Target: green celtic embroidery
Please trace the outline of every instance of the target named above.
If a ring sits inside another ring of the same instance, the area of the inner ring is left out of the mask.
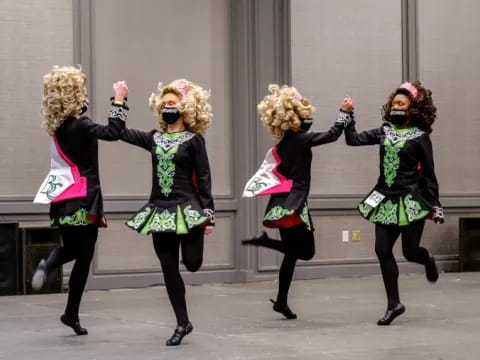
[[[63,187],[63,186],[60,182],[55,183],[55,182],[57,178],[55,175],[49,175],[49,177],[44,187],[41,191],[41,193],[46,195],[46,196],[49,200],[53,200],[55,196],[52,196],[52,193],[54,193],[58,187]]]
[[[195,226],[202,224],[209,219],[205,216],[202,216],[200,212],[196,210],[192,209],[190,205],[187,205],[183,210],[185,222],[186,222],[189,229],[193,228]]]
[[[164,150],[159,146],[156,147],[156,152],[157,158],[159,162],[157,166],[157,174],[159,178],[159,184],[161,188],[161,191],[167,198],[172,191],[173,178],[175,171],[175,164],[173,161],[173,159],[178,150],[179,146],[180,145],[176,145],[168,150]]]
[[[412,200],[412,196],[413,195],[409,194],[404,197],[405,211],[407,215],[408,221],[410,222],[421,219],[428,215],[429,211],[423,210],[419,202],[414,200]]]
[[[385,183],[390,187],[393,183],[397,173],[400,163],[399,150],[405,145],[406,141],[404,140],[398,142],[393,144],[387,137],[384,142],[385,150],[384,161],[383,165],[384,167]]]
[[[177,205],[176,218],[176,234],[188,234],[188,228],[183,215],[182,213],[181,206]]]
[[[311,230],[311,226],[309,214],[308,207],[309,206],[305,205],[300,215],[301,220],[305,223],[308,230]]]
[[[392,224],[397,224],[398,222],[397,209],[398,211],[398,204],[394,204],[390,199],[386,202],[380,204],[378,210],[373,219],[373,222],[377,223],[377,222],[385,225]]]
[[[278,220],[286,216],[292,215],[294,212],[294,210],[290,210],[284,209],[283,208],[279,206],[275,206],[265,215],[264,219],[265,221],[269,221]]]
[[[365,217],[367,217],[372,209],[373,209],[373,207],[363,202],[359,204],[358,208],[361,214]]]
[[[154,140],[157,145],[156,150],[157,158],[159,162],[157,166],[157,174],[159,178],[159,184],[161,188],[161,191],[167,198],[172,191],[173,179],[175,172],[175,164],[173,159],[178,150],[180,145],[188,141],[193,138],[196,134],[186,131],[175,133],[154,133]]]
[[[75,225],[73,226],[88,225],[93,224],[93,222],[92,221],[88,219],[88,211],[85,209],[78,209],[72,216],[68,216],[62,217],[59,220],[60,225]]]
[[[175,213],[171,213],[167,210],[165,210],[161,213],[156,213],[152,216],[151,220],[147,226],[145,231],[151,231],[153,232],[170,230],[175,231],[176,229],[175,217]]]
[[[135,229],[137,229],[146,221],[152,210],[150,207],[146,207],[144,210],[136,214],[135,217],[127,222],[127,225]]]
[[[254,194],[260,190],[261,189],[267,186],[267,183],[261,181],[263,180],[259,177],[252,179],[251,183],[250,184],[246,190]]]

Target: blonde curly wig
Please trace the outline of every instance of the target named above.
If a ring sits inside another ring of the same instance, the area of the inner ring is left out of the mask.
[[[167,86],[163,86],[160,82],[157,88],[158,93],[152,93],[149,99],[149,106],[156,116],[163,131],[167,131],[167,125],[163,119],[161,114],[162,106],[162,99],[166,94],[171,93],[175,94],[180,98],[180,102],[177,107],[182,115],[187,130],[197,134],[205,135],[210,125],[212,118],[212,108],[208,101],[210,96],[210,92],[203,89],[195,83],[182,79],[177,79]]]
[[[274,84],[270,84],[268,89],[271,95],[265,96],[258,106],[258,110],[261,120],[271,134],[273,138],[278,139],[282,138],[285,132],[289,130],[297,132],[302,124],[300,119],[310,117],[316,109],[311,105],[309,100],[302,97],[295,87],[281,86]]]
[[[65,120],[70,116],[78,116],[81,111],[82,105],[87,99],[86,89],[87,77],[79,68],[66,66],[62,67],[55,65],[49,73],[45,74],[43,78],[43,89],[42,114],[44,121],[42,124],[46,129],[51,136]]]

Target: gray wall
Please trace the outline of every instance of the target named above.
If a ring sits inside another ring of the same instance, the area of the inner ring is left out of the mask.
[[[89,30],[92,34],[92,88],[96,106],[94,114],[97,119],[106,118],[112,82],[120,78],[129,83],[129,104],[131,108],[128,123],[129,127],[149,130],[157,126],[156,120],[148,108],[147,99],[160,81],[166,84],[177,78],[187,78],[212,91],[211,101],[214,111],[214,119],[206,140],[214,180],[213,191],[216,199],[233,198],[233,172],[230,146],[232,137],[230,87],[229,6],[226,0],[213,0],[194,2],[186,0],[164,1],[142,0],[143,7],[129,0],[93,1],[91,11],[93,19]],[[110,221],[112,231],[102,232],[97,252],[96,273],[101,274],[116,272],[159,272],[159,265],[152,248],[150,238],[136,234],[123,225],[124,219],[131,215],[119,201],[129,204],[132,209],[138,209],[150,192],[151,182],[151,154],[123,143],[110,144],[105,142],[101,146],[102,182],[110,208],[118,212],[117,218]],[[234,263],[232,245],[233,218],[231,213],[220,211],[217,215],[217,227],[214,235],[206,239],[206,250],[205,269],[232,268]],[[179,24],[178,17],[171,14],[182,14],[183,20]]]
[[[379,126],[381,122],[380,109],[393,89],[405,80],[419,78],[432,90],[439,112],[433,135],[436,165],[442,198],[448,221],[442,226],[427,225],[422,243],[448,263],[458,257],[458,217],[479,214],[478,180],[479,168],[477,135],[479,130],[478,117],[474,109],[478,99],[478,24],[472,19],[480,13],[480,5],[474,1],[396,1],[366,0],[359,6],[348,0],[335,1],[291,0],[292,24],[292,83],[318,107],[314,128],[320,130],[329,127],[344,96],[348,94],[354,98],[358,129],[367,129]],[[373,242],[373,227],[358,217],[344,217],[342,211],[332,210],[358,200],[372,188],[378,174],[378,147],[347,148],[341,138],[337,143],[316,149],[311,202],[320,214],[313,219],[317,225],[317,257],[323,260],[336,259],[342,263],[368,262],[374,259]],[[341,230],[360,230],[361,242],[342,243]],[[310,36],[314,27],[316,36]],[[401,255],[397,245],[396,253]]]
[[[39,2],[3,0],[0,4],[0,71],[2,75],[0,137],[0,219],[20,220],[23,225],[47,225],[47,207],[32,205],[31,200],[48,168],[48,137],[40,126],[41,76],[55,64],[81,64],[89,78],[91,104],[90,115],[100,122],[105,122],[112,83],[117,80],[128,80],[130,110],[128,126],[147,130],[157,126],[146,100],[159,81],[166,83],[178,77],[186,77],[211,90],[214,119],[207,141],[213,176],[218,220],[214,235],[206,239],[205,266],[196,274],[185,273],[186,281],[192,283],[220,281],[235,282],[275,278],[281,257],[275,252],[240,247],[239,240],[258,231],[266,199],[242,199],[240,195],[245,182],[259,164],[272,141],[256,117],[256,104],[266,94],[268,83],[292,83],[318,107],[313,130],[327,129],[334,120],[341,101],[346,94],[354,97],[359,128],[372,128],[380,124],[380,109],[390,91],[405,79],[418,77],[433,90],[439,114],[433,135],[436,165],[448,222],[442,226],[427,225],[423,242],[439,257],[443,268],[456,268],[458,253],[458,217],[480,215],[479,164],[477,135],[479,131],[478,98],[478,18],[480,7],[475,0],[450,1],[446,0],[363,0],[361,6],[354,0],[321,1],[313,0],[143,0],[135,2],[127,0],[47,0]],[[310,203],[316,229],[317,256],[311,261],[301,263],[296,273],[297,278],[378,273],[378,267],[373,249],[373,226],[357,215],[355,205],[373,185],[377,176],[378,148],[347,148],[342,137],[338,142],[315,149]],[[148,286],[163,281],[149,238],[137,235],[122,224],[144,203],[150,190],[150,158],[148,153],[123,143],[103,143],[100,150],[101,175],[109,226],[108,230],[101,230],[89,288]],[[343,230],[360,231],[360,242],[341,242]],[[401,262],[403,271],[421,270]]]
[[[35,2],[24,0],[2,0],[0,4],[0,76],[1,80],[0,97],[1,120],[0,125],[0,198],[14,198],[31,197],[36,193],[37,187],[49,165],[48,142],[48,135],[40,126],[42,119],[40,115],[42,80],[41,76],[55,64],[71,64],[73,59],[72,2],[62,0],[48,0]]]
[[[418,45],[419,53],[418,60],[419,76],[433,91],[439,114],[433,137],[436,147],[437,173],[442,182],[442,191],[445,195],[470,196],[480,197],[480,183],[479,179],[480,159],[480,143],[476,140],[480,130],[478,106],[480,99],[480,70],[478,65],[480,61],[480,23],[474,19],[480,14],[480,2],[463,0],[453,2],[446,0],[435,1],[431,0],[419,0],[418,5]]]
[[[313,129],[319,131],[328,129],[335,120],[341,102],[347,94],[355,100],[357,127],[366,129],[377,127],[381,123],[380,108],[390,89],[400,83],[402,78],[402,40],[401,1],[365,0],[352,11],[352,2],[348,0],[335,1],[293,0],[291,4],[292,21],[291,25],[292,59],[292,84],[317,107]],[[378,173],[378,147],[348,148],[342,136],[337,142],[314,149],[311,199],[328,200],[333,204],[340,201],[343,197],[358,198],[374,186]],[[373,227],[358,216],[346,216],[344,211],[329,212],[329,205],[317,204],[311,200],[312,209],[324,210],[321,214],[313,212],[316,229],[317,260],[321,261],[332,260],[347,263],[355,259],[374,259],[373,238]],[[361,242],[342,242],[343,230],[360,232]],[[308,36],[312,31],[312,24],[316,24],[314,36]]]
[[[380,107],[390,90],[402,81],[401,5],[400,1],[367,0],[351,11],[352,4],[350,0],[331,1],[293,0],[291,4],[292,22],[292,84],[297,87],[303,95],[309,98],[318,109],[315,118],[313,129],[318,131],[328,129],[335,120],[341,102],[346,95],[350,95],[355,101],[356,115],[359,128],[372,128],[381,124]],[[351,194],[362,194],[376,181],[378,164],[374,161],[359,161],[360,159],[375,158],[378,152],[378,147],[346,148],[343,138],[336,143],[320,147],[315,150],[316,156],[312,170],[313,175],[312,196]],[[314,27],[315,36],[308,36],[312,31],[312,24],[319,24]],[[377,15],[371,18],[373,12]]]

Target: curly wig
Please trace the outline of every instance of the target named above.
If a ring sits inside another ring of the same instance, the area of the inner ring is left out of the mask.
[[[310,117],[316,109],[311,105],[309,100],[302,97],[295,87],[281,86],[274,84],[270,84],[268,89],[271,95],[265,96],[258,106],[258,112],[263,123],[267,128],[274,139],[281,139],[286,131],[290,130],[295,132],[299,130],[301,125],[301,119]]]
[[[160,127],[163,131],[167,131],[167,124],[163,119],[161,113],[162,107],[162,99],[166,94],[171,93],[175,94],[180,98],[180,102],[178,108],[183,117],[186,129],[194,133],[204,135],[207,131],[210,125],[213,116],[212,112],[212,108],[208,101],[210,95],[210,91],[205,90],[196,84],[184,79],[177,79],[167,86],[163,86],[160,82],[157,88],[158,93],[152,93],[149,99],[149,106],[156,116],[159,122]]]
[[[87,81],[87,77],[79,68],[66,66],[62,67],[55,65],[49,73],[45,74],[43,78],[43,88],[42,115],[44,119],[43,125],[51,136],[61,124],[70,116],[79,116],[83,103],[87,100],[86,85]]]
[[[387,102],[382,108],[383,120],[389,122],[389,114],[394,97],[398,94],[407,95],[411,103],[408,112],[411,119],[412,125],[417,127],[422,130],[431,133],[432,131],[432,126],[435,120],[437,109],[433,103],[432,95],[432,91],[424,87],[419,80],[409,83],[416,88],[418,94],[414,97],[408,89],[404,88],[398,88],[397,90],[390,94]]]

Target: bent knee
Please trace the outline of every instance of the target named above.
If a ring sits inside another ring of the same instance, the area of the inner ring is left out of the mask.
[[[308,261],[306,260],[310,260],[314,257],[315,253],[315,249],[310,249],[310,250],[303,252],[299,254],[298,255],[298,259]]]
[[[302,254],[302,256],[297,257],[301,260],[307,261],[312,259],[313,258],[315,254],[314,253],[312,254],[306,255]]]
[[[201,267],[203,262],[203,258],[197,258],[197,259],[186,261],[184,261],[184,264],[186,268],[189,272],[194,272],[198,271]]]
[[[406,260],[410,262],[414,262],[419,258],[418,253],[418,252],[413,250],[409,250],[407,251],[403,251],[403,254]]]

